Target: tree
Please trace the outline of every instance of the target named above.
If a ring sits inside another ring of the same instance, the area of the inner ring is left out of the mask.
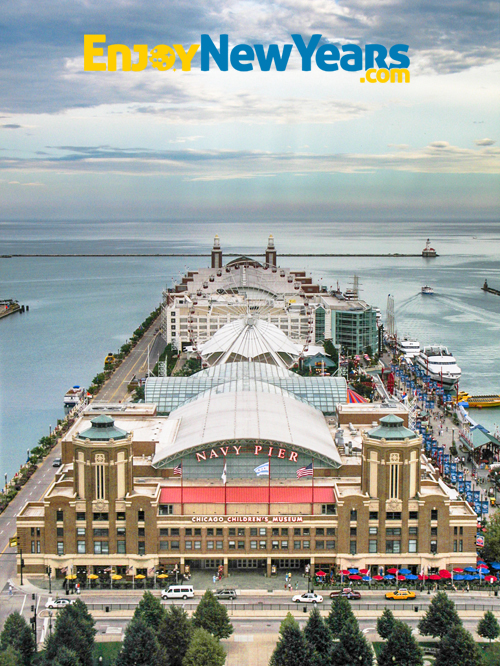
[[[0,666],[23,666],[23,660],[22,656],[18,650],[11,646],[9,646],[0,653]]]
[[[354,663],[357,666],[372,666],[373,662],[373,652],[370,644],[360,630],[355,616],[347,620],[339,635],[339,642],[334,645],[330,662],[331,666],[352,666]]]
[[[346,625],[351,620],[355,620],[355,617],[353,613],[349,601],[344,597],[338,596],[333,599],[330,612],[327,618],[327,624],[334,638],[338,638]]]
[[[169,659],[170,666],[181,666],[191,640],[191,623],[186,612],[180,606],[172,605],[167,610],[160,624],[157,636],[160,645],[164,647]]]
[[[483,659],[482,666],[498,666],[500,663],[500,643],[490,644],[488,651],[483,654]]]
[[[280,629],[280,637],[269,662],[269,666],[303,666],[311,662],[311,652],[302,633],[298,624],[294,619],[292,622],[287,618]]]
[[[482,619],[478,622],[477,632],[480,636],[484,638],[488,638],[490,642],[495,639],[500,635],[500,626],[494,614],[490,611],[486,611]]]
[[[233,632],[233,627],[229,620],[226,607],[219,602],[211,591],[207,590],[201,600],[192,618],[193,626],[205,629],[214,636],[218,638],[228,638]]]
[[[461,626],[456,625],[451,627],[449,632],[442,638],[439,647],[439,651],[435,660],[435,666],[478,666],[483,663],[481,653],[472,636],[468,631]]]
[[[304,628],[304,638],[311,654],[310,661],[310,666],[323,666],[328,664],[332,647],[332,638],[330,630],[326,623],[323,619],[317,607],[314,607],[310,613],[308,620]]]
[[[423,666],[424,661],[422,651],[417,642],[412,634],[411,628],[403,622],[397,621],[393,619],[393,623],[391,632],[387,638],[387,642],[382,647],[381,653],[378,657],[378,666],[393,666],[396,664],[399,666]]]
[[[6,620],[0,638],[0,645],[3,651],[10,646],[20,654],[22,659],[22,663],[26,665],[30,664],[33,655],[36,651],[35,639],[32,631],[25,619],[17,611],[9,615]]]
[[[297,625],[297,622],[293,616],[291,612],[288,612],[284,619],[281,621],[279,632],[282,636],[287,626],[292,625]]]
[[[197,628],[194,632],[188,649],[182,663],[185,666],[223,666],[226,658],[226,654],[222,646],[217,638],[203,628]]]
[[[150,591],[145,591],[134,613],[134,617],[139,617],[155,632],[157,631],[165,615],[165,611],[161,603],[160,599],[155,597]]]
[[[394,627],[396,620],[392,612],[389,608],[385,608],[381,617],[377,621],[377,626],[376,624],[377,631],[381,638],[388,639]]]
[[[153,629],[140,617],[133,617],[125,631],[125,635],[121,650],[115,662],[115,666],[151,666],[151,664],[157,665],[164,662],[159,653],[159,646]]]
[[[45,656],[47,663],[51,664],[57,657],[61,648],[70,646],[73,651],[77,654],[82,666],[93,666],[94,639],[96,631],[94,627],[95,623],[86,606],[79,598],[75,603],[67,606],[58,614],[52,636],[46,642]]]
[[[56,659],[52,662],[52,666],[81,666],[81,662],[76,652],[75,651],[63,646],[58,651]]]
[[[455,608],[454,602],[450,599],[445,592],[438,592],[432,600],[426,613],[419,623],[418,628],[422,635],[429,635],[442,638],[453,626],[461,626],[462,622]]]
[[[491,519],[487,524],[484,530],[484,534],[485,544],[481,552],[483,557],[490,561],[496,561],[500,560],[500,512],[496,511],[493,515]]]

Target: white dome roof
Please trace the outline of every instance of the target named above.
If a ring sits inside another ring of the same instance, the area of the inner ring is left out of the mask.
[[[231,362],[250,361],[267,363],[285,368],[291,365],[300,355],[302,347],[294,343],[276,326],[263,320],[248,316],[229,323],[225,325],[215,333],[213,337],[200,346],[200,352],[203,360],[210,366]]]

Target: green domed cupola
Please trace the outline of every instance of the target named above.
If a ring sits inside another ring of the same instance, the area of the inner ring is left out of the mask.
[[[367,435],[372,439],[380,440],[384,439],[388,441],[400,440],[404,440],[408,438],[413,438],[417,437],[416,433],[405,427],[403,419],[395,415],[390,414],[380,419],[378,426],[368,431]]]
[[[100,441],[119,440],[127,439],[129,433],[115,426],[113,418],[107,415],[99,415],[91,420],[91,427],[79,433],[78,438],[82,440]]]

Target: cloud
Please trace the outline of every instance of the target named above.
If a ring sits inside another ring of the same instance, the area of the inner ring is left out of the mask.
[[[479,139],[475,141],[475,145],[480,146],[491,146],[495,144],[495,141],[491,139],[485,138],[483,139]]]
[[[4,125],[0,125],[0,128],[7,129],[17,129],[22,128],[22,125],[16,124],[2,124]]]
[[[196,136],[179,137],[172,139],[169,140],[169,143],[174,144],[176,144],[190,142],[198,140],[199,138],[203,138],[202,135],[194,135]]]
[[[44,185],[43,183],[39,182],[28,182],[12,181],[8,181],[7,185],[17,185],[21,186],[38,187],[43,187]],[[0,182],[4,182],[5,181],[0,181]]]
[[[474,150],[453,146],[443,141],[436,141],[420,149],[376,154],[339,153],[331,154],[253,151],[195,150],[191,149],[173,150],[118,149],[111,146],[60,146],[61,156],[36,159],[0,159],[0,170],[21,173],[26,170],[32,173],[55,172],[59,174],[99,174],[133,176],[176,176],[185,180],[202,181],[266,178],[284,174],[297,175],[347,173],[352,174],[382,171],[396,171],[414,173],[451,174],[500,173],[500,148],[484,147]]]

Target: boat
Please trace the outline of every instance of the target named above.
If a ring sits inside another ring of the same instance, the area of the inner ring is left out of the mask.
[[[452,354],[448,350],[446,346],[429,346],[423,348],[416,358],[416,362],[426,373],[434,381],[440,383],[443,387],[452,388],[459,382],[461,375],[461,370]]]
[[[428,285],[426,285],[422,287],[421,290],[422,295],[433,295],[434,293],[434,292],[433,288]]]
[[[79,386],[74,386],[66,392],[64,398],[64,408],[71,409],[82,401],[85,395],[85,389]]]
[[[420,352],[420,344],[417,340],[413,340],[405,337],[405,338],[397,340],[396,349],[398,353],[404,355],[406,358],[411,359],[417,356]]]
[[[430,239],[427,239],[425,248],[423,249],[422,253],[422,257],[430,258],[434,258],[438,256],[436,250],[430,246]]]
[[[467,403],[463,406],[467,406],[470,408],[483,408],[500,407],[500,395],[498,394],[471,395],[466,392],[459,392],[457,398],[457,402],[462,403]]]

